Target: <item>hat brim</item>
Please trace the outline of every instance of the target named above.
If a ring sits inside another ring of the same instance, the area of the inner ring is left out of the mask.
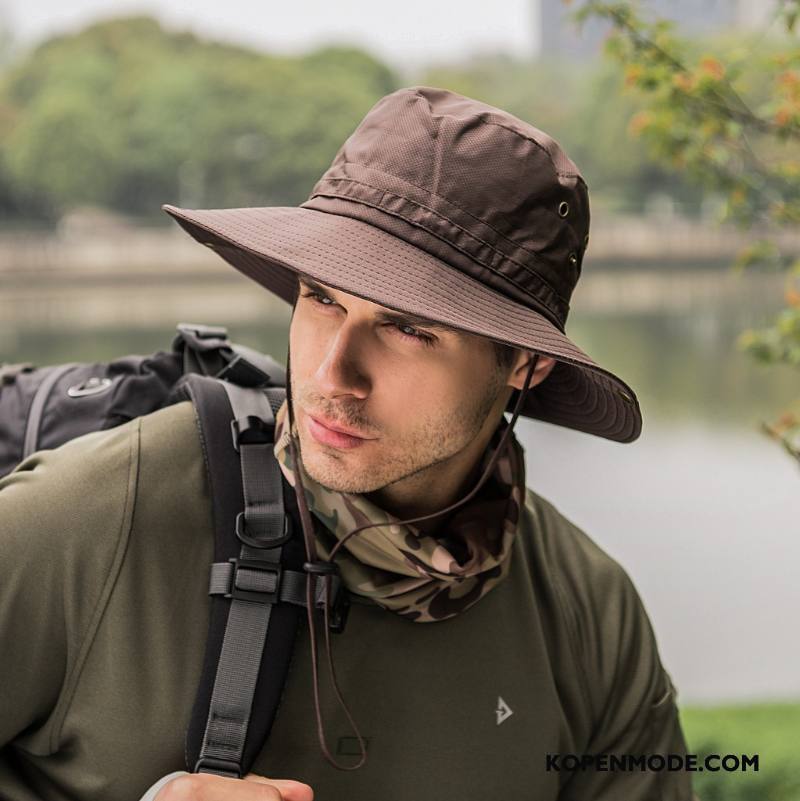
[[[189,210],[166,204],[162,206],[195,240],[211,248],[235,268],[292,304],[298,271],[307,274],[322,283],[386,307],[440,321],[455,328],[555,358],[556,363],[548,377],[529,392],[520,414],[622,443],[634,441],[641,432],[641,414],[635,393],[624,381],[598,365],[541,314],[490,289],[436,257],[376,227],[350,217],[299,207],[277,207]],[[512,410],[519,392],[515,390],[508,405]]]

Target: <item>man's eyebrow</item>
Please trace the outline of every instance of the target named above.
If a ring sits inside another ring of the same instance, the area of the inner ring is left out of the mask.
[[[463,336],[464,332],[452,326],[411,313],[390,311],[381,311],[376,314],[376,318],[382,321],[393,323],[397,325],[443,331],[458,336]],[[323,295],[329,297],[329,293],[327,289],[314,280],[299,273],[297,278],[310,289]]]

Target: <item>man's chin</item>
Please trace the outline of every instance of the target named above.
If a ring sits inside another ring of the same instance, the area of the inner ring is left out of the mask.
[[[319,485],[328,491],[349,494],[362,494],[371,490],[368,486],[361,482],[350,479],[345,479],[340,475],[338,475],[335,469],[331,470],[316,470],[313,462],[309,465],[304,464],[306,474]]]
[[[311,479],[324,488],[330,491],[352,494],[359,494],[372,490],[360,479],[353,480],[353,467],[350,459],[346,458],[350,452],[333,449],[312,440],[308,442],[301,435],[301,457],[305,472]]]

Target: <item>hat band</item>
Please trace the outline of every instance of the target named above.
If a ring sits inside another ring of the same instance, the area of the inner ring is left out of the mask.
[[[395,184],[405,184],[405,188],[412,187],[401,179],[347,162],[346,171],[360,175],[331,175],[333,167],[317,182],[309,198],[300,207],[351,217],[381,229],[436,257],[514,301],[533,308],[563,332],[569,309],[569,302],[557,292],[544,275],[519,259],[524,255],[529,262],[534,254],[486,224],[471,217],[469,228],[459,221],[456,214],[444,214],[442,206],[449,203],[445,199],[427,192],[429,203],[424,203],[407,192],[402,194],[385,188],[389,178]],[[510,253],[501,250],[496,246],[500,241]],[[372,181],[366,184],[363,179],[372,177]]]

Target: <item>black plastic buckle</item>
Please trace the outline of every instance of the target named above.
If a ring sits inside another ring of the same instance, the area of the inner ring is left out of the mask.
[[[254,548],[266,549],[281,546],[290,540],[292,536],[292,525],[288,514],[284,514],[284,524],[282,534],[278,537],[268,539],[251,537],[246,531],[246,525],[245,512],[239,512],[236,517],[235,522],[235,532],[238,539],[243,543]]]
[[[218,371],[214,377],[230,381],[243,386],[254,387],[267,386],[270,382],[270,376],[241,355],[231,350],[229,353],[224,353],[224,358],[229,359],[223,367]]]
[[[196,762],[193,773],[209,773],[233,778],[242,779],[242,774],[241,767],[236,761],[206,756],[201,758]]]
[[[344,631],[350,608],[349,592],[343,584],[340,584],[331,608],[329,614],[329,629],[334,633],[341,633]]]
[[[179,333],[176,342],[181,340],[193,349],[202,352],[222,348],[229,348],[228,333],[227,328],[220,326],[213,326],[189,323],[179,323],[176,327]]]
[[[329,629],[335,633],[342,633],[345,627],[350,607],[349,594],[340,577],[338,565],[331,561],[318,560],[311,562],[304,562],[303,571],[322,577],[329,575],[336,578],[336,583],[332,582],[333,595],[329,612]],[[317,608],[324,609],[324,597],[316,602]]]
[[[216,326],[204,324],[184,323],[179,323],[176,327],[182,333],[190,333],[202,339],[215,338],[226,338],[228,333],[227,328],[223,326]]]
[[[234,448],[238,453],[242,444],[274,443],[275,427],[275,420],[268,422],[256,415],[250,415],[231,421],[232,442]]]
[[[281,585],[282,573],[282,566],[277,563],[268,563],[258,560],[233,557],[228,560],[233,566],[230,589],[223,597],[264,604],[274,604],[278,602]],[[243,568],[254,570],[265,573],[269,573],[275,575],[275,585],[272,591],[242,589],[238,587],[237,582],[238,571]]]

